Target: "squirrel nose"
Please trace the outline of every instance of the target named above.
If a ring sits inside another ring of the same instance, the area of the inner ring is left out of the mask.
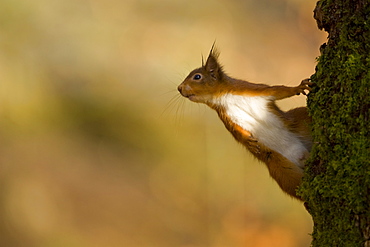
[[[177,89],[179,89],[177,90],[181,93],[179,94],[182,94],[182,90],[183,88],[182,84],[180,84]]]

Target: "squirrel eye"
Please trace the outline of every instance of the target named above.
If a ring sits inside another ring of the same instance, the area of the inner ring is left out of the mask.
[[[195,74],[193,77],[194,80],[199,80],[203,77],[199,74]]]

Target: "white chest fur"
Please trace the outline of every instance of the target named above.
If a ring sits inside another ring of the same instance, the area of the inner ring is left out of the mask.
[[[281,119],[270,111],[268,108],[268,104],[271,99],[269,96],[259,96],[251,97],[228,94],[226,94],[216,99],[214,103],[221,105],[225,108],[227,114],[233,122],[249,132],[259,141],[269,148],[278,152],[298,166],[302,167],[302,159],[307,150],[298,137],[287,129]]]

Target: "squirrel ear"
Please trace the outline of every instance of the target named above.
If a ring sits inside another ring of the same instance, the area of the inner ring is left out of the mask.
[[[205,66],[204,66],[207,72],[211,73],[212,76],[215,77],[217,76],[220,71],[221,73],[221,67],[218,62],[219,53],[214,46],[214,43],[206,62]]]

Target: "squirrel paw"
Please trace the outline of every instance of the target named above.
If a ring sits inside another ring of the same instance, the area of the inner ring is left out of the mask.
[[[314,83],[311,82],[309,78],[302,80],[299,86],[296,87],[297,91],[297,95],[301,94],[306,95],[309,94],[305,92],[306,89],[309,93],[311,91],[311,87]]]

